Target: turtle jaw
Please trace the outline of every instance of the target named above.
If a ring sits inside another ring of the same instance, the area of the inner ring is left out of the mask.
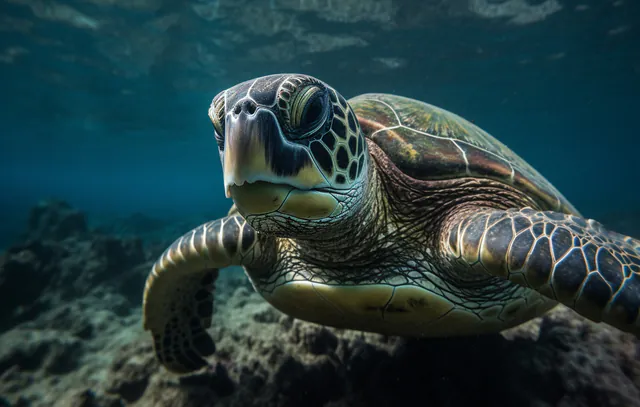
[[[331,193],[325,190],[303,190],[292,185],[275,183],[264,181],[258,181],[250,183],[247,182],[241,185],[230,185],[229,191],[239,211],[250,223],[257,218],[263,225],[270,217],[284,216],[296,221],[310,221],[332,217],[338,214],[339,202]]]
[[[227,114],[226,133],[222,155],[225,189],[226,196],[233,199],[239,211],[245,218],[258,217],[264,221],[271,214],[287,215],[295,220],[315,220],[327,217],[333,214],[338,206],[338,201],[326,188],[330,186],[311,157],[307,148],[299,144],[290,142],[283,134],[276,117],[272,111],[264,107],[258,107],[254,110],[242,108],[236,113]],[[245,106],[246,102],[241,102],[241,106]]]

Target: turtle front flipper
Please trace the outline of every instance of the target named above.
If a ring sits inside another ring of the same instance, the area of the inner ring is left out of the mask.
[[[145,330],[149,330],[153,337],[154,347],[157,358],[168,370],[177,373],[187,373],[207,365],[203,357],[213,354],[215,350],[214,342],[205,329],[211,325],[214,283],[218,275],[218,269],[232,265],[247,265],[260,255],[260,246],[257,233],[241,216],[235,215],[206,223],[194,229],[175,241],[160,257],[154,264],[146,282],[143,301],[143,320]]]
[[[554,212],[541,212],[526,208],[521,210],[483,210],[458,217],[447,230],[442,241],[446,253],[460,266],[504,278],[537,291],[570,307],[582,315],[597,322],[602,321],[640,337],[640,241],[605,229],[600,223],[575,216]]]

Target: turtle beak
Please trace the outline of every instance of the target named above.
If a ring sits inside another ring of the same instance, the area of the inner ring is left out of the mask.
[[[319,172],[306,149],[285,139],[275,115],[269,109],[262,107],[257,107],[249,101],[245,100],[238,114],[233,113],[227,115],[225,125],[226,131],[223,158],[223,166],[225,190],[226,197],[231,197],[233,188],[261,181],[273,184],[282,184],[301,189],[310,189],[327,185],[325,179]]]
[[[226,124],[227,132],[225,139],[223,165],[225,192],[227,198],[231,197],[230,188],[235,185],[240,187],[246,182],[256,181],[259,175],[263,178],[275,178],[270,166],[267,161],[267,143],[276,129],[272,120],[263,111],[256,113],[253,117],[242,111],[238,116],[228,115]]]

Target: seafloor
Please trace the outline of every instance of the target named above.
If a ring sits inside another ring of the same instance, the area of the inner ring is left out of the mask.
[[[271,308],[254,293],[239,269],[223,270],[217,285],[213,334],[218,350],[210,360],[211,368],[181,378],[164,371],[153,358],[150,337],[142,330],[140,305],[144,281],[152,261],[173,238],[184,232],[179,225],[170,225],[139,215],[100,227],[89,227],[85,214],[60,201],[46,201],[33,208],[23,237],[0,256],[0,406],[108,407],[123,406],[335,406],[625,406],[640,406],[640,340],[604,325],[592,323],[561,306],[545,316],[499,335],[456,339],[412,340],[326,328],[295,320]],[[630,226],[634,221],[614,216],[608,223]],[[640,221],[631,232],[640,235]]]

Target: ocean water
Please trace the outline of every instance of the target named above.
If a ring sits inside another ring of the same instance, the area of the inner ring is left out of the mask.
[[[143,280],[153,261],[172,241],[201,223],[225,216],[233,201],[225,198],[222,169],[208,109],[214,95],[241,82],[265,75],[284,73],[312,74],[348,98],[367,92],[388,93],[414,98],[459,114],[495,136],[545,176],[586,217],[593,218],[622,233],[640,237],[640,198],[638,156],[640,149],[640,2],[633,0],[91,0],[5,0],[0,3],[0,247],[9,251],[0,264],[0,302],[12,310],[2,323],[5,353],[0,352],[0,399],[11,405],[177,405],[390,405],[411,399],[411,357],[437,359],[421,383],[435,395],[427,405],[457,406],[473,400],[459,395],[460,384],[473,385],[455,367],[482,375],[483,367],[495,361],[486,354],[510,352],[552,355],[532,337],[519,333],[515,343],[478,339],[478,344],[443,342],[407,346],[377,336],[351,337],[352,333],[321,331],[267,310],[237,269],[223,276],[218,290],[226,308],[216,311],[215,319],[230,318],[223,331],[215,327],[214,339],[224,350],[208,360],[217,368],[196,380],[177,379],[154,364],[151,340],[139,325]],[[637,406],[640,393],[640,342],[634,337],[587,323],[568,311],[554,320],[591,334],[580,349],[593,361],[593,371],[611,386],[582,381],[579,386],[568,382],[582,369],[564,361],[565,368],[529,371],[508,391],[520,396],[500,396],[500,387],[472,387],[480,404],[507,405],[528,400],[539,405]],[[33,248],[34,241],[49,244],[62,257],[40,257],[37,264],[52,263],[52,271],[9,271],[13,256]],[[274,345],[291,323],[299,338],[322,338],[287,345],[255,372],[255,359]],[[134,355],[148,355],[133,384],[114,376]],[[85,322],[92,334],[65,333],[61,346],[57,334],[69,322],[63,314]],[[354,363],[348,355],[387,355],[372,365]],[[400,381],[379,394],[361,382],[388,383],[380,378]],[[108,310],[108,316],[73,316],[77,309]],[[440,375],[447,356],[458,358],[462,352],[471,362],[458,361]],[[19,292],[34,279],[44,282],[30,295]],[[256,333],[254,350],[248,349],[242,331]],[[539,378],[546,370],[564,384],[550,384]],[[49,369],[51,357],[74,362]],[[335,350],[314,352],[316,342]],[[309,362],[308,353],[331,361]],[[167,378],[176,386],[162,387],[156,383]],[[70,204],[43,204],[48,198]],[[65,277],[42,277],[63,270]],[[496,375],[512,372],[491,366]],[[83,357],[70,357],[79,346]],[[112,339],[99,342],[100,331]],[[95,404],[73,404],[86,399]],[[33,381],[45,383],[39,391]]]

